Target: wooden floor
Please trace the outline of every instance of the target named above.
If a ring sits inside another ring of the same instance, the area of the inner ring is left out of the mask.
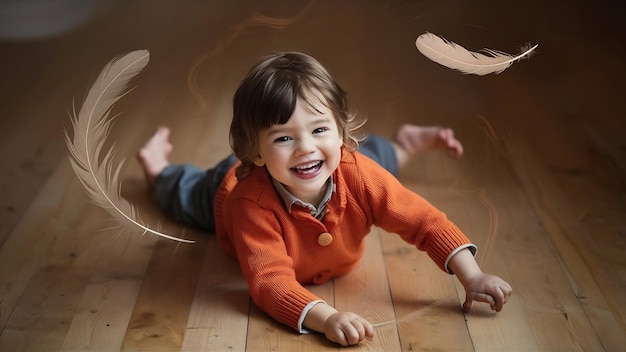
[[[218,250],[214,236],[176,223],[160,214],[144,183],[133,154],[159,124],[172,127],[173,160],[210,166],[229,152],[227,133],[231,114],[231,97],[243,75],[257,58],[276,50],[300,50],[316,56],[348,90],[353,106],[369,119],[366,130],[390,137],[401,123],[450,125],[465,145],[465,157],[452,161],[437,152],[422,156],[401,175],[404,182],[446,212],[479,247],[478,260],[484,270],[499,275],[512,284],[515,293],[502,312],[495,314],[482,304],[464,316],[459,307],[465,296],[456,279],[439,271],[424,254],[403,243],[396,235],[374,229],[368,239],[366,255],[359,269],[345,277],[311,289],[339,309],[357,312],[375,324],[375,339],[350,350],[411,351],[626,351],[626,138],[624,5],[616,1],[463,1],[459,0],[389,1],[201,1],[175,2],[143,0],[107,2],[108,6],[94,6],[82,22],[54,8],[31,7],[44,15],[35,20],[44,31],[55,32],[54,18],[76,27],[44,38],[4,39],[0,42],[0,306],[0,351],[315,351],[339,349],[319,335],[300,335],[266,317],[250,300],[237,264]],[[114,56],[135,49],[149,49],[151,64],[132,82],[138,87],[117,106],[118,117],[110,139],[116,143],[118,160],[128,157],[123,176],[123,195],[136,205],[146,223],[198,241],[191,246],[141,235],[113,224],[105,211],[91,204],[68,162],[62,130],[70,127],[68,112],[78,106],[103,65]],[[464,76],[425,59],[414,47],[415,37],[429,30],[473,50],[487,47],[513,53],[525,42],[540,44],[536,55],[495,76]],[[25,26],[31,22],[14,15]]]

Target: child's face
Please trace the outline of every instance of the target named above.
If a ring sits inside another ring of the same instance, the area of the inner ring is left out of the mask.
[[[321,103],[315,104],[315,109],[305,101],[299,99],[293,114],[285,124],[273,126],[260,132],[259,145],[259,158],[254,162],[258,166],[266,166],[272,177],[281,183],[295,196],[304,201],[317,205],[321,200],[325,191],[324,185],[329,177],[339,165],[343,140],[334,116],[333,112]]]

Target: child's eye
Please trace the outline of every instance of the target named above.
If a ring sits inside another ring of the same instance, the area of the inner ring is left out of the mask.
[[[282,136],[280,137],[275,139],[274,142],[277,143],[281,143],[286,142],[291,140],[291,138],[287,136]]]
[[[328,128],[324,127],[319,127],[321,128],[316,128],[313,132],[314,134],[319,133],[325,132],[328,131]]]

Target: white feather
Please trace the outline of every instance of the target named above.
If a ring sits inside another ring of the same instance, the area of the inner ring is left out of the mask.
[[[145,50],[134,51],[113,59],[106,65],[90,89],[78,114],[74,111],[72,118],[73,138],[65,131],[66,143],[70,153],[70,161],[73,169],[93,202],[108,211],[114,218],[123,223],[130,223],[147,232],[169,239],[192,244],[194,241],[183,239],[165,234],[151,229],[145,225],[138,218],[136,210],[126,199],[121,196],[121,186],[119,177],[123,161],[114,170],[113,163],[114,146],[110,148],[100,160],[100,155],[110,131],[110,125],[114,117],[109,116],[112,108],[117,101],[127,93],[127,83],[147,65],[149,60],[149,52]]]
[[[461,46],[430,33],[425,33],[418,37],[415,44],[418,50],[425,56],[431,60],[449,68],[454,69],[466,74],[485,75],[493,73],[497,74],[500,73],[509,67],[516,61],[530,54],[538,45],[534,45],[521,53],[515,56],[500,51],[489,49],[483,49],[484,54],[470,51]]]

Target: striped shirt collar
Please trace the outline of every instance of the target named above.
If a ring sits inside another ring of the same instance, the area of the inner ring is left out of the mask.
[[[332,194],[336,191],[336,186],[331,175],[326,183],[326,192],[320,204],[316,206],[310,203],[303,201],[296,197],[287,190],[285,186],[273,178],[272,181],[276,190],[283,201],[288,212],[291,213],[291,210],[294,204],[305,208],[309,210],[312,216],[321,221],[325,213],[326,207],[331,198]]]

